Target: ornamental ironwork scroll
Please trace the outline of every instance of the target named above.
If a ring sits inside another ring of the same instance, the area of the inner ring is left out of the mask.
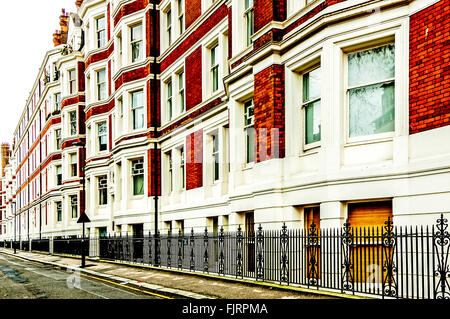
[[[219,234],[219,261],[219,266],[218,268],[219,274],[224,274],[224,242],[225,240],[224,229],[222,225]]]
[[[257,247],[256,266],[256,279],[259,280],[259,279],[263,280],[264,278],[264,258],[263,254],[264,248],[264,235],[261,224],[259,226],[257,231],[256,240]]]
[[[441,217],[437,221],[436,230],[433,234],[433,241],[434,249],[436,254],[437,262],[437,267],[434,271],[434,275],[438,277],[438,281],[434,288],[434,299],[450,299],[450,287],[449,283],[450,273],[449,265],[448,261],[450,245],[450,235],[447,229],[448,227],[448,220],[441,213]]]
[[[280,236],[281,260],[280,258],[280,282],[284,282],[289,283],[289,278],[288,267],[289,263],[288,256],[288,240],[289,238],[286,224],[284,223],[282,227],[282,230]]]
[[[236,235],[236,254],[237,252],[236,259],[236,277],[241,276],[242,278],[243,274],[243,234],[240,224]]]
[[[353,290],[353,283],[352,272],[353,266],[351,262],[351,254],[353,243],[354,238],[352,229],[348,220],[344,224],[342,229],[341,238],[341,245],[343,257],[343,261],[341,267],[342,267],[341,288],[342,291],[347,290]]]
[[[394,230],[393,222],[389,217],[385,224],[383,228],[382,238],[383,248],[383,255],[384,263],[383,261],[382,284],[382,292],[384,296],[393,297],[397,297],[397,283],[395,279],[396,266],[394,262],[394,251],[396,248],[396,235],[393,230]]]
[[[203,261],[203,271],[207,273],[209,272],[209,265],[208,250],[208,246],[209,240],[207,227],[205,227],[205,229],[203,239],[204,248]]]
[[[313,221],[308,229],[307,240],[307,250],[308,254],[307,258],[308,266],[308,285],[318,285],[319,283],[318,278],[319,280],[319,256],[320,252],[319,247],[319,234],[317,226]]]
[[[195,242],[194,231],[192,227],[190,238],[190,269],[192,272],[195,268],[195,262],[194,245]]]
[[[178,269],[180,269],[181,270],[183,266],[183,252],[182,254],[183,248],[183,242],[184,242],[181,229],[179,229],[178,236]]]

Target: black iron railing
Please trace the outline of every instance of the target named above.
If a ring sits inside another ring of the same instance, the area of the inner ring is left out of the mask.
[[[240,226],[236,232],[227,232],[222,228],[217,232],[209,233],[207,229],[200,233],[188,233],[148,234],[144,236],[110,236],[85,239],[79,238],[56,238],[39,242],[33,240],[31,244],[34,251],[38,247],[45,251],[58,254],[81,255],[82,244],[90,256],[97,256],[102,259],[144,264],[162,267],[250,279],[258,281],[275,282],[284,285],[296,285],[317,289],[325,289],[348,294],[363,294],[389,298],[428,299],[450,299],[450,264],[449,260],[450,238],[448,230],[448,221],[442,215],[433,226],[394,226],[390,219],[378,227],[353,227],[347,222],[340,228],[320,229],[313,223],[306,229],[288,229],[285,224],[281,229],[264,230],[261,225],[250,233],[243,231]],[[11,246],[11,242],[5,241],[4,246]]]
[[[81,256],[82,250],[84,245],[85,252],[89,252],[90,241],[93,241],[88,239],[84,239],[81,237],[73,237],[71,238],[55,238],[51,241],[53,241],[53,249],[52,253],[59,254],[71,255],[76,256]]]
[[[46,252],[50,252],[50,239],[33,239],[31,242],[31,250],[33,251]]]

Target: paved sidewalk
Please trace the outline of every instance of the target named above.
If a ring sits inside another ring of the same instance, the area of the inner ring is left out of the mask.
[[[316,293],[307,289],[288,287],[281,288],[278,284],[258,283],[226,277],[190,273],[185,271],[171,270],[164,268],[155,269],[154,267],[110,262],[100,262],[90,259],[86,261],[87,267],[81,270],[82,274],[110,281],[129,287],[135,287],[158,293],[175,298],[181,298],[204,299],[208,298],[217,299],[321,299],[340,298],[340,294],[326,293]],[[65,269],[70,268],[78,268],[80,264],[80,259],[46,254],[18,251],[15,256]],[[12,254],[13,250],[0,248],[0,253]]]

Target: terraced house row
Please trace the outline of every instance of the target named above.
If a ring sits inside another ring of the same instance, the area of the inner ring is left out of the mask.
[[[302,228],[314,222],[321,227],[341,227],[346,220],[357,226],[378,226],[391,217],[395,225],[432,224],[441,214],[450,211],[450,0],[83,0],[78,0],[76,14],[63,12],[60,18],[61,29],[53,35],[54,46],[46,54],[14,134],[11,149],[5,144],[1,196],[0,240],[79,235],[82,229],[76,221],[84,211],[92,221],[87,226],[90,237],[109,233],[138,235],[155,230],[155,220],[161,232],[175,231],[234,230],[240,225],[248,230],[255,225],[279,229],[284,222],[291,228]]]

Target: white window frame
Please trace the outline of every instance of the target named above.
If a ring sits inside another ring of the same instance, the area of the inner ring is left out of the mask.
[[[397,44],[398,42],[390,38],[388,39],[381,39],[377,42],[371,45],[362,45],[350,50],[345,50],[342,54],[344,71],[343,72],[343,82],[345,102],[344,105],[344,117],[345,129],[344,133],[345,139],[345,145],[358,144],[362,142],[373,141],[379,141],[392,140],[397,129],[397,110],[398,106],[397,97],[397,84],[398,76],[397,71],[398,55]],[[393,44],[395,45],[394,53],[395,51],[395,74],[394,78],[389,79],[379,82],[370,83],[362,85],[361,88],[372,84],[383,83],[390,81],[395,82],[394,97],[394,131],[360,136],[350,137],[350,104],[349,95],[350,89],[355,88],[355,87],[348,87],[348,56],[355,53]]]
[[[74,68],[67,71],[68,73],[68,89],[69,95],[71,95],[77,93],[76,82],[77,80],[76,69]],[[71,76],[73,75],[74,77]]]
[[[146,129],[145,120],[145,114],[146,116],[145,109],[145,103],[146,105],[145,96],[145,92],[143,88],[142,88],[131,91],[129,94],[130,105],[131,113],[131,125],[132,131],[139,131],[145,129]],[[135,111],[137,110],[141,110],[144,118],[144,122],[142,127],[139,127],[135,128]],[[142,94],[142,105],[140,106],[134,106],[133,103],[133,94],[141,92]]]
[[[320,62],[309,67],[304,69],[300,75],[301,79],[300,84],[300,90],[301,94],[300,103],[302,122],[302,131],[301,133],[303,149],[305,151],[311,150],[321,146],[323,132],[321,131],[321,138],[319,141],[307,144],[306,141],[306,106],[309,104],[321,100],[321,115],[322,113],[322,95],[318,98],[305,102],[303,100],[303,88],[304,82],[303,84],[304,75],[322,67],[321,66]],[[323,87],[323,83],[321,80],[321,92]],[[321,118],[322,119],[322,115]]]
[[[108,96],[107,87],[107,73],[105,68],[95,71],[96,77],[96,93],[97,101],[105,100]],[[100,82],[100,75],[102,71],[104,75],[104,77],[103,82]],[[104,96],[101,96],[102,89],[103,87],[104,92]]]
[[[97,151],[100,152],[104,152],[108,151],[108,130],[107,121],[105,120],[106,121],[101,121],[96,123],[96,127],[97,143],[98,144]],[[106,141],[106,148],[103,150],[101,150],[101,143],[100,141],[102,137],[104,137]],[[102,134],[100,134],[99,129],[100,129],[100,125],[104,125],[105,127],[105,132]]]
[[[95,17],[95,22],[96,42],[96,46],[97,48],[101,48],[105,46],[107,41],[106,36],[107,38],[107,31],[106,33],[107,25],[106,16],[104,15],[96,18]],[[100,19],[104,19],[104,27],[103,29],[99,29],[99,23],[98,23]],[[103,33],[103,37],[99,36]]]
[[[130,46],[130,62],[132,63],[136,63],[142,61],[144,58],[144,49],[145,51],[144,44],[144,34],[145,32],[143,23],[140,20],[140,22],[129,25]],[[139,57],[134,60],[133,59],[133,45],[137,43],[141,43],[139,53]],[[141,37],[137,39],[133,40],[133,29],[140,26],[141,28]]]

